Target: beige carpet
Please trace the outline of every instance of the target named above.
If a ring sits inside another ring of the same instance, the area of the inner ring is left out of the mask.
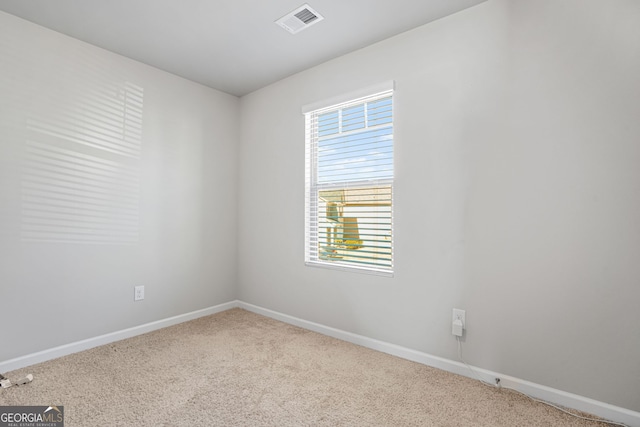
[[[0,390],[0,405],[64,405],[66,426],[451,426],[597,426],[605,424],[577,419],[510,391],[490,389],[476,381],[381,353],[289,325],[239,309],[234,309],[161,330],[75,354],[5,374],[13,379],[32,372],[35,381],[27,385]]]

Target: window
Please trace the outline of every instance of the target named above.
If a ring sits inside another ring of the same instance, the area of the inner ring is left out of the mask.
[[[320,108],[307,108],[305,112],[306,146],[305,261],[307,265],[324,266],[391,275],[393,271],[393,149],[393,119],[392,84],[386,84],[392,88],[370,92],[364,97],[353,97],[348,101]]]

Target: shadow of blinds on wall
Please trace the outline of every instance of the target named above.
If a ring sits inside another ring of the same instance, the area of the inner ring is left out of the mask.
[[[20,239],[25,242],[79,243],[100,244],[136,244],[139,240],[140,161],[142,144],[143,88],[129,81],[104,54],[89,46],[80,45],[71,51],[45,55],[37,51],[17,51],[8,43],[3,43],[3,87],[9,95],[6,104],[14,111],[8,126],[11,143],[21,146],[20,213]]]

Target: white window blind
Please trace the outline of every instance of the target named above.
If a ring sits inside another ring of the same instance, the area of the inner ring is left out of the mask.
[[[392,90],[386,90],[365,97],[305,112],[306,129],[305,260],[308,265],[324,266],[384,274],[391,274],[393,270],[393,113]]]

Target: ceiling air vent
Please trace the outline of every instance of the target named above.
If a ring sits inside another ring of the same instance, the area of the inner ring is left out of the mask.
[[[321,15],[311,8],[308,4],[304,4],[304,5],[289,13],[276,21],[274,22],[292,34],[295,34],[302,30],[307,28],[316,23],[324,19]]]

